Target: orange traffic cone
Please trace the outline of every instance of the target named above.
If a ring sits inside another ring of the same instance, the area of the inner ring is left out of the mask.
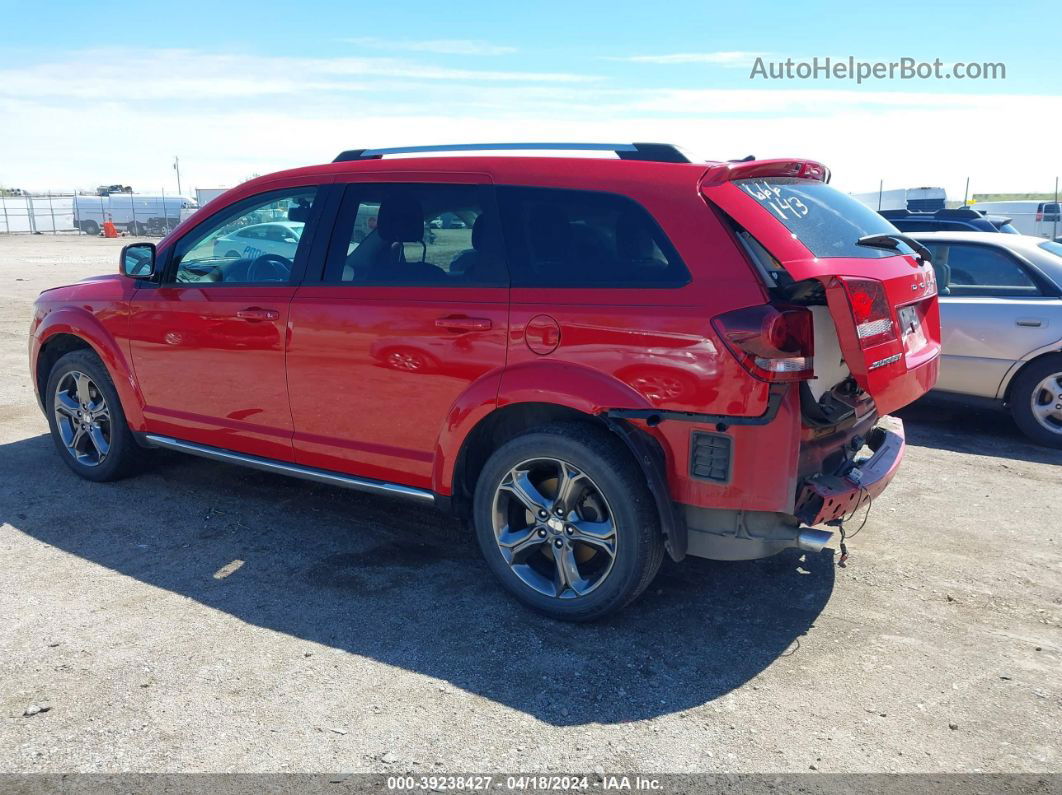
[[[120,236],[113,222],[108,220],[103,223],[103,236],[107,238],[116,238]]]

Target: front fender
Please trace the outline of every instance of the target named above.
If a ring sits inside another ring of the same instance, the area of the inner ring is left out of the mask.
[[[31,372],[38,400],[42,402],[36,375],[40,351],[58,334],[69,334],[84,340],[101,359],[113,381],[129,425],[133,430],[140,431],[145,430],[143,413],[144,399],[126,351],[106,328],[95,314],[79,307],[64,307],[53,309],[45,307],[35,322],[31,335],[30,350]]]
[[[544,360],[523,363],[489,375],[474,382],[452,405],[436,445],[432,479],[433,489],[437,494],[448,496],[452,495],[454,472],[459,454],[465,441],[478,424],[495,410],[521,403],[558,405],[590,415],[598,415],[609,409],[651,409],[651,405],[645,397],[623,382],[595,370],[566,362]]]

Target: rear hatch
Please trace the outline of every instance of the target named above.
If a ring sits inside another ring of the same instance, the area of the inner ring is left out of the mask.
[[[842,355],[855,383],[873,398],[879,414],[887,414],[917,399],[935,385],[940,349],[940,336],[935,277],[930,263],[887,220],[858,201],[827,184],[827,169],[812,161],[776,160],[713,165],[701,180],[701,193],[758,243],[777,262],[765,276],[776,281],[778,286],[820,282]]]

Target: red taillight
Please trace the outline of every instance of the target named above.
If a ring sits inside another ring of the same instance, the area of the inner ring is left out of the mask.
[[[726,313],[715,318],[712,323],[727,346],[750,373],[763,380],[774,382],[806,380],[813,376],[813,326],[811,312],[802,307],[760,305]]]
[[[838,279],[843,285],[852,310],[860,346],[864,349],[896,338],[896,329],[883,282],[873,279],[841,277]]]

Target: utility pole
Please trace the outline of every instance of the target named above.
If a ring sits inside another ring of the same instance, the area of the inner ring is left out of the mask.
[[[880,179],[879,182],[878,210],[880,213],[882,204],[883,190],[883,179]]]
[[[968,206],[969,192],[969,185],[970,179],[968,176],[966,179],[966,184],[963,203],[964,207]]]
[[[180,180],[179,159],[175,155],[173,167],[176,172],[178,195],[182,195],[181,184]]]

